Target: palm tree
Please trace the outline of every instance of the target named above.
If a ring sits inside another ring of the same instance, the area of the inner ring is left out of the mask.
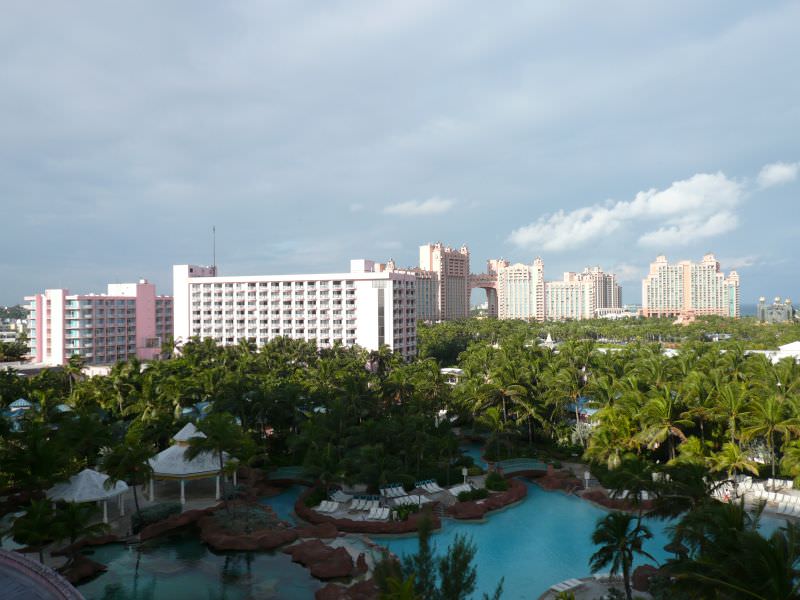
[[[222,495],[224,505],[227,509],[224,472],[225,454],[244,453],[248,450],[249,442],[236,422],[233,416],[228,413],[213,413],[202,421],[199,428],[205,437],[195,437],[190,439],[185,454],[186,460],[192,460],[202,453],[211,453],[219,460],[219,468],[222,485]]]
[[[138,486],[149,480],[153,471],[149,461],[156,453],[155,448],[147,444],[127,438],[123,443],[116,446],[105,455],[102,461],[102,468],[109,477],[104,484],[111,489],[117,481],[131,481],[136,511],[141,522],[141,513],[137,490]]]
[[[685,542],[690,551],[687,555],[667,562],[667,567],[673,577],[675,587],[697,598],[735,598],[763,600],[793,600],[800,597],[800,532],[796,524],[788,523],[767,538],[758,533],[759,513],[752,516],[742,503],[725,504],[710,503],[697,510],[689,511],[675,528],[674,541]]]
[[[757,463],[748,457],[739,446],[730,442],[726,442],[723,446],[721,451],[712,456],[711,462],[711,466],[714,471],[721,472],[725,472],[729,478],[733,478],[738,472],[747,471],[757,476],[759,475]]]
[[[744,415],[746,411],[748,401],[746,388],[744,384],[740,383],[727,383],[717,387],[717,401],[715,407],[718,412],[719,418],[726,424],[726,430],[730,437],[731,443],[737,443],[740,433],[737,429],[741,424]]]
[[[46,544],[54,539],[53,533],[54,515],[51,503],[45,499],[40,500],[33,500],[26,510],[25,514],[17,518],[12,525],[11,533],[15,542],[32,546],[37,549],[40,562],[44,563],[43,549]]]
[[[650,530],[645,526],[636,524],[636,519],[632,514],[614,512],[599,520],[596,528],[592,535],[592,542],[601,547],[590,557],[590,566],[593,573],[610,565],[610,574],[615,574],[622,570],[627,600],[632,600],[632,592],[630,578],[634,554],[642,555],[654,560],[652,556],[642,549],[643,540],[653,538]]]
[[[647,403],[642,409],[641,416],[644,428],[640,435],[641,440],[651,449],[666,441],[668,446],[670,460],[675,459],[675,449],[674,438],[684,441],[686,437],[681,428],[692,425],[691,421],[680,416],[676,396],[668,385],[664,385]]]
[[[70,560],[74,560],[75,550],[73,546],[79,537],[89,537],[99,535],[106,532],[109,528],[107,524],[101,522],[89,523],[97,509],[93,504],[67,502],[62,506],[58,506],[53,519],[53,530],[56,538],[69,540],[70,553]]]
[[[479,422],[491,431],[491,435],[488,443],[494,442],[496,454],[496,459],[500,461],[500,446],[508,432],[509,427],[507,423],[503,418],[501,408],[493,406],[487,409],[484,414],[478,417]]]
[[[747,425],[743,432],[747,438],[764,437],[770,454],[772,477],[775,478],[776,470],[775,434],[783,435],[785,440],[789,439],[791,435],[797,435],[800,431],[800,419],[794,414],[787,415],[787,405],[775,395],[770,395],[765,398],[753,400],[746,415]]]

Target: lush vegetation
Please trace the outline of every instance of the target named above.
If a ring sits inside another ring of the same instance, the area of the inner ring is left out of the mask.
[[[6,342],[0,341],[0,363],[5,362],[13,362],[20,361],[28,352],[28,346],[26,338],[20,336],[16,341],[10,342]]]
[[[402,561],[385,555],[375,570],[375,580],[379,587],[381,600],[463,600],[470,597],[476,588],[477,570],[473,562],[477,550],[472,540],[459,534],[442,555],[438,556],[434,545],[430,544],[431,524],[429,518],[422,518],[418,534],[419,545],[417,554],[403,557]],[[502,594],[503,584],[501,579],[490,599],[499,600]],[[488,594],[483,594],[483,600],[490,600]]]
[[[83,378],[81,361],[28,378],[0,371],[0,408],[23,396],[37,404],[20,419],[0,419],[0,496],[23,490],[39,497],[45,488],[87,466],[101,466],[115,479],[141,484],[149,475],[146,458],[167,445],[171,436],[187,421],[196,420],[208,436],[189,451],[225,451],[253,465],[269,468],[299,464],[319,479],[320,499],[333,483],[365,483],[374,493],[381,484],[400,482],[409,490],[420,479],[436,479],[442,485],[460,482],[462,465],[475,472],[471,459],[459,453],[459,435],[483,439],[488,459],[531,456],[560,466],[559,460],[587,460],[594,475],[610,488],[629,491],[634,502],[646,491],[656,497],[656,514],[680,520],[715,508],[708,491],[720,482],[743,473],[794,478],[800,476],[800,366],[789,360],[776,364],[744,349],[769,348],[800,338],[797,324],[761,326],[751,320],[706,319],[682,328],[662,320],[602,321],[539,324],[477,320],[420,327],[421,358],[406,364],[383,348],[379,353],[338,347],[320,352],[310,343],[279,338],[259,350],[247,343],[221,348],[208,341],[187,343],[175,357],[143,365],[135,360],[115,365],[107,377]],[[624,573],[636,540],[647,533],[640,512],[623,523],[605,523],[596,563],[616,565]],[[685,579],[693,578],[692,563],[723,560],[698,541],[672,567]],[[751,538],[759,533],[743,527],[741,535],[766,554],[794,541],[789,530],[773,541]],[[409,567],[394,581],[395,591],[432,579]],[[456,385],[447,385],[439,371],[442,366],[460,366],[464,375]],[[775,585],[794,585],[795,577],[787,567],[774,576],[791,578]],[[502,478],[489,474],[488,488],[502,490]],[[538,343],[549,333],[559,345],[555,350]],[[709,333],[732,335],[726,342],[709,342]],[[677,354],[665,354],[665,345],[679,349]],[[731,591],[719,597],[738,597]]]
[[[449,391],[434,360],[421,360],[407,365],[387,351],[371,354],[362,350],[337,348],[320,354],[311,343],[281,339],[258,350],[247,344],[222,349],[209,341],[186,343],[179,357],[148,364],[145,368],[136,361],[116,364],[108,377],[82,378],[80,361],[74,360],[62,370],[50,370],[26,379],[9,372],[0,373],[0,398],[3,408],[21,396],[37,403],[37,408],[26,412],[21,430],[5,434],[0,442],[0,488],[41,490],[85,466],[112,465],[117,478],[143,482],[147,474],[143,457],[167,446],[170,438],[185,422],[197,418],[196,404],[212,401],[211,415],[204,420],[208,438],[192,452],[214,449],[225,443],[236,457],[253,458],[256,465],[303,465],[324,483],[332,481],[364,482],[374,489],[387,482],[401,482],[408,487],[422,478],[461,479],[454,459],[460,456],[449,420],[437,420],[438,412],[448,407]],[[100,448],[114,447],[110,457],[102,458]],[[58,405],[67,405],[72,412],[61,412]]]
[[[26,319],[28,315],[28,311],[24,306],[20,305],[10,306],[6,307],[0,306],[0,319]]]

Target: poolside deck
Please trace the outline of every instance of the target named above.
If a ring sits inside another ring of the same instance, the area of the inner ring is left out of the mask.
[[[581,584],[568,590],[570,592],[574,594],[575,600],[597,600],[603,598],[608,591],[614,588],[624,592],[624,586],[621,579],[616,577],[610,580],[600,579],[593,577],[580,578]],[[538,600],[556,600],[558,596],[558,592],[550,590],[541,595]],[[648,593],[634,590],[634,597],[646,600],[652,600],[652,596]]]

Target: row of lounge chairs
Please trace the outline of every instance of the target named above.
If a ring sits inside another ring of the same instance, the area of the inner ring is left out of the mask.
[[[317,512],[328,513],[332,513],[339,509],[340,506],[338,502],[325,500],[321,502],[321,504],[316,508]]]
[[[556,584],[550,587],[550,591],[551,590],[558,593],[570,590],[575,588],[583,584],[583,581],[576,579],[569,579],[562,582]]]
[[[435,480],[426,480],[424,481],[420,481],[415,483],[416,488],[423,489],[429,493],[437,493],[445,491],[444,488],[440,487]]]
[[[788,502],[780,502],[774,510],[779,513],[787,516],[800,517],[800,503]]]
[[[462,484],[449,488],[447,491],[451,494],[456,497],[463,492],[467,492],[472,490],[471,484]]]
[[[419,505],[431,502],[429,498],[419,495],[409,495],[394,499],[394,506],[409,505]]]
[[[389,518],[390,513],[390,509],[387,507],[378,507],[371,509],[369,513],[366,518],[368,520],[385,520]]]
[[[369,511],[377,507],[378,509],[380,501],[360,498],[356,498],[351,501],[349,508],[350,510],[361,511]]]
[[[789,490],[793,489],[793,480],[785,480],[769,478],[767,481],[766,486],[767,489],[778,490]]]
[[[405,491],[401,484],[391,484],[380,488],[380,492],[382,496],[389,498],[395,498],[407,495]]]
[[[330,499],[337,502],[341,503],[345,503],[345,504],[349,502],[353,499],[353,495],[347,494],[341,490],[336,490],[330,495]]]

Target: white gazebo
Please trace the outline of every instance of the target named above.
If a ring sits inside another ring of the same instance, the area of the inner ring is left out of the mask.
[[[222,474],[220,470],[219,457],[217,453],[207,452],[201,453],[192,460],[188,460],[185,455],[190,439],[207,437],[193,425],[189,422],[173,438],[174,444],[156,455],[149,461],[153,471],[150,483],[150,502],[155,500],[154,479],[171,480],[180,480],[180,498],[181,504],[185,504],[185,484],[186,480],[216,477],[216,499],[220,499],[220,478]],[[223,452],[223,463],[227,463],[230,459],[229,455]],[[234,472],[234,486],[236,482],[236,476]]]
[[[110,476],[88,468],[69,478],[68,482],[59,483],[46,491],[47,498],[52,501],[64,501],[77,503],[94,502],[103,502],[103,522],[108,524],[108,500],[114,497],[118,498],[120,514],[124,516],[124,502],[122,496],[128,489],[128,485],[122,481],[118,481],[112,486],[107,488],[106,483]]]

